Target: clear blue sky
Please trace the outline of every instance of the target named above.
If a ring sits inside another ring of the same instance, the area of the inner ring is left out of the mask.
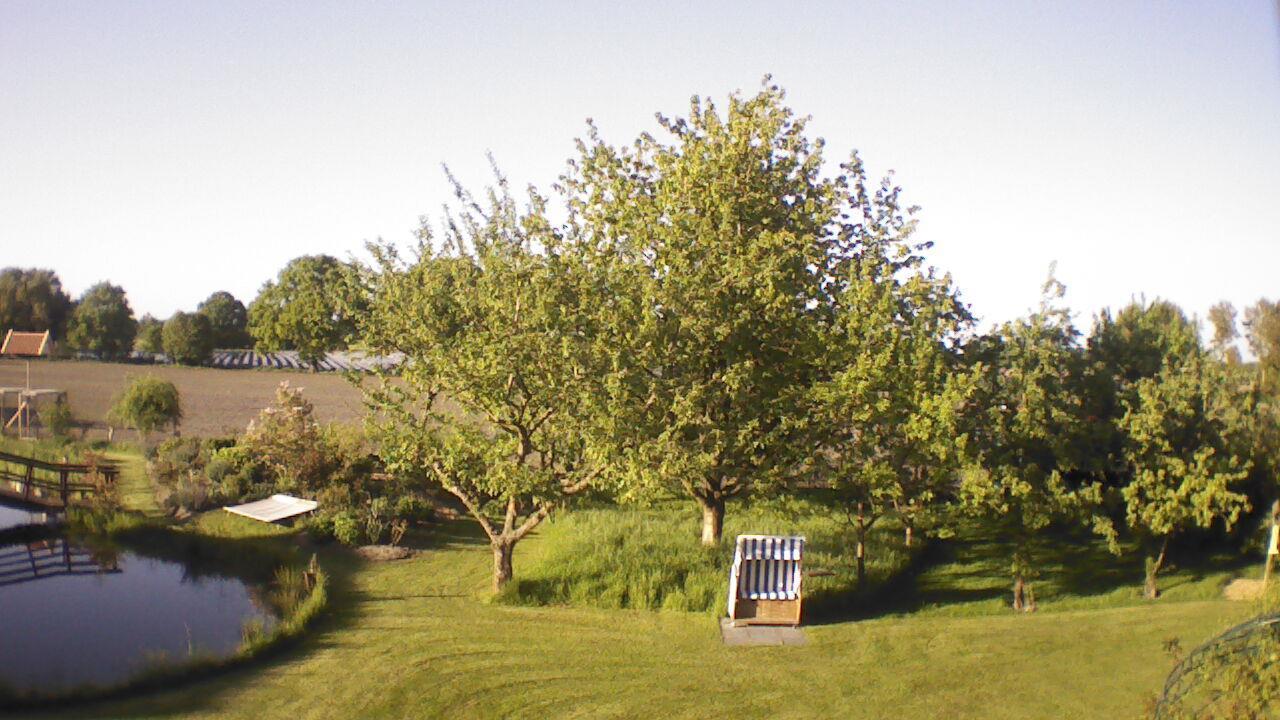
[[[682,113],[693,93],[721,98],[733,89],[751,90],[770,72],[828,144],[831,162],[857,147],[875,173],[894,168],[909,200],[922,206],[922,235],[936,242],[934,263],[950,271],[985,324],[1008,319],[1034,305],[1049,263],[1055,259],[1083,328],[1101,306],[1119,306],[1136,294],[1172,299],[1200,316],[1219,298],[1240,304],[1280,296],[1280,31],[1275,0],[1222,2],[906,3],[629,2],[445,3],[70,2],[0,1],[0,265],[52,267],[74,294],[103,278],[125,286],[136,312],[166,316],[224,288],[246,301],[290,259],[301,254],[357,252],[366,239],[408,240],[420,214],[435,216],[449,196],[439,165],[446,162],[472,187],[487,180],[485,152],[490,150],[514,181],[550,187],[590,116],[615,143],[654,127],[653,112]]]

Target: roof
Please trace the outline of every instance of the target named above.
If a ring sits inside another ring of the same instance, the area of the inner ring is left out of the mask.
[[[742,559],[755,560],[801,560],[805,538],[801,536],[739,535],[737,538],[735,556]]]
[[[264,522],[273,522],[313,511],[319,506],[317,502],[303,499],[283,494],[276,494],[266,499],[235,506],[224,507],[226,511]]]
[[[47,353],[49,341],[49,332],[24,332],[9,330],[0,349],[0,355],[15,357],[41,357]]]

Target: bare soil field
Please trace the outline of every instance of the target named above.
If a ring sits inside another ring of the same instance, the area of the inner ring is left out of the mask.
[[[107,426],[106,416],[113,399],[133,376],[152,375],[173,382],[179,390],[184,416],[180,429],[186,435],[208,436],[242,431],[259,412],[273,401],[276,388],[282,381],[303,389],[305,397],[314,404],[317,419],[322,422],[358,423],[364,417],[360,391],[338,374],[246,369],[235,370],[77,361],[32,361],[31,366],[31,387],[66,390],[68,401],[77,420],[90,424],[89,437],[103,437]],[[25,383],[25,368],[22,360],[0,360],[0,387],[22,387]]]

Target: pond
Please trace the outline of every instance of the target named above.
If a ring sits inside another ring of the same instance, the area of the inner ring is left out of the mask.
[[[241,644],[245,623],[260,623],[269,630],[276,620],[258,588],[235,577],[214,574],[189,562],[151,557],[136,551],[100,544],[90,547],[56,536],[0,546],[0,693],[51,695],[88,685],[107,686],[121,684],[155,663],[174,664],[196,657],[223,657],[234,653]]]
[[[50,519],[48,515],[37,510],[27,509],[17,505],[12,506],[0,501],[0,531],[22,526],[31,525],[46,524]]]

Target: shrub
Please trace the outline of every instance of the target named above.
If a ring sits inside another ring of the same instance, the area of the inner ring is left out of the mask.
[[[185,365],[199,365],[207,362],[214,348],[213,329],[208,317],[202,314],[178,312],[163,324],[162,343],[164,351],[174,362]]]
[[[287,492],[319,488],[330,473],[329,458],[318,423],[314,420],[312,404],[304,398],[300,389],[292,388],[286,380],[277,388],[275,403],[261,411],[258,417],[249,424],[241,444],[260,461],[272,474],[278,488]]]
[[[42,414],[44,420],[54,437],[59,438],[66,438],[69,432],[75,425],[75,419],[68,402],[59,400],[52,408]]]
[[[182,417],[182,412],[178,390],[173,383],[151,376],[143,376],[134,379],[114,401],[108,417],[114,421],[122,422],[138,431],[140,439],[144,439],[147,434],[169,423],[176,429]]]
[[[148,463],[148,470],[156,490],[157,499],[163,509],[173,514],[197,512],[225,502],[238,500],[245,495],[240,485],[252,487],[253,466],[241,467],[235,464],[243,461],[243,454],[226,439],[173,438],[159,444]]]

